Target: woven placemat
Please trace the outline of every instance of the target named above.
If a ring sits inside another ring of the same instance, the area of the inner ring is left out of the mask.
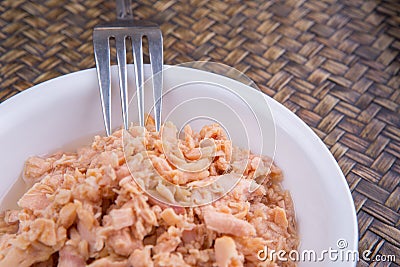
[[[310,126],[330,149],[345,175],[352,192],[358,215],[360,241],[359,251],[370,249],[374,255],[397,255],[397,260],[391,266],[400,266],[400,196],[400,74],[400,4],[397,0],[387,1],[290,0],[284,1],[207,1],[203,0],[179,1],[141,0],[132,5],[136,19],[150,19],[161,24],[164,36],[165,64],[175,64],[196,60],[221,62],[245,72],[266,93],[294,112]],[[94,66],[93,51],[91,34],[94,24],[115,19],[115,1],[92,0],[67,2],[54,0],[38,1],[9,0],[0,2],[0,102],[31,86],[55,77]],[[361,261],[358,266],[368,266],[366,262]]]

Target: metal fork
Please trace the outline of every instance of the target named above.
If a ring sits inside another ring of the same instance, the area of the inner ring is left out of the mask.
[[[131,8],[131,0],[117,0],[117,20],[111,23],[102,24],[95,26],[93,33],[93,38],[94,52],[100,92],[103,113],[106,132],[108,137],[111,133],[111,86],[110,63],[110,46],[109,42],[110,38],[115,38],[120,89],[123,121],[126,130],[129,122],[128,115],[128,93],[127,78],[126,55],[126,40],[130,38],[132,43],[137,94],[140,126],[144,126],[145,121],[144,114],[144,94],[143,89],[144,85],[142,40],[145,35],[148,40],[151,67],[152,72],[154,103],[154,111],[156,131],[160,131],[161,120],[162,96],[163,76],[162,78],[163,58],[163,43],[161,30],[157,24],[147,21],[134,21]]]

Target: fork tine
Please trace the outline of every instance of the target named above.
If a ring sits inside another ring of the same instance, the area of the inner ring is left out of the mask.
[[[110,79],[111,81],[110,72],[110,61],[109,36],[100,32],[95,29],[93,33],[93,40],[95,59],[99,85],[102,108],[107,137],[111,134],[111,86]]]
[[[160,30],[154,31],[148,34],[150,61],[152,69],[153,84],[154,106],[155,123],[156,127],[156,131],[159,131],[161,126],[162,95],[163,79],[163,75],[162,71],[163,65],[163,44],[162,35]]]
[[[126,60],[126,49],[125,36],[119,36],[117,37],[116,38],[116,44],[117,60],[119,72],[120,90],[121,100],[122,112],[124,127],[127,131],[129,122],[128,117],[128,90],[127,83]]]
[[[139,116],[139,120],[140,126],[144,126],[144,98],[143,87],[144,83],[143,66],[143,62],[142,39],[142,35],[140,34],[136,34],[131,37],[132,39],[132,45],[134,58],[135,72],[136,85],[137,89],[138,104]]]

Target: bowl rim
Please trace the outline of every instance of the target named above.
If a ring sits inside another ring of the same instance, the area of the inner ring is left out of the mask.
[[[352,226],[352,230],[354,234],[354,242],[348,245],[350,249],[358,250],[358,243],[359,235],[358,230],[357,215],[354,201],[352,197],[350,189],[346,179],[337,162],[325,144],[310,127],[301,119],[298,116],[276,100],[271,97],[264,92],[255,89],[243,83],[221,75],[197,69],[191,69],[191,71],[196,71],[206,73],[206,75],[215,75],[223,78],[229,80],[234,83],[240,84],[241,87],[245,87],[254,92],[261,92],[264,97],[270,106],[271,110],[276,110],[279,112],[273,112],[273,119],[276,120],[283,116],[292,123],[296,124],[306,132],[308,136],[312,137],[313,141],[324,150],[334,165],[336,173],[340,182],[345,185],[346,203],[351,204],[352,215],[351,219],[353,223]],[[82,75],[86,75],[97,70],[94,68],[90,68],[62,75],[40,83],[32,86],[0,103],[0,121],[7,116],[7,110],[11,108],[15,105],[19,105],[25,101],[29,101],[30,97],[37,94],[45,93],[50,90],[51,91],[56,89],[48,86],[56,81],[60,81],[67,78]],[[164,67],[169,67],[190,69],[191,68],[172,65],[164,65]],[[145,68],[149,69],[151,65],[145,64]],[[114,72],[117,66],[113,65]]]

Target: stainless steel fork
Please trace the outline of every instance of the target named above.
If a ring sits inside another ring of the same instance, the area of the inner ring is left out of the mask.
[[[97,25],[94,29],[93,34],[93,43],[101,100],[105,126],[107,135],[111,135],[111,86],[110,63],[110,46],[109,42],[110,38],[115,38],[120,89],[123,121],[126,130],[129,122],[128,115],[128,95],[126,57],[126,40],[130,39],[132,43],[137,94],[140,126],[144,126],[144,91],[143,57],[142,40],[145,35],[148,40],[151,67],[152,72],[154,103],[154,111],[156,131],[160,130],[161,121],[162,95],[163,78],[162,74],[163,62],[163,43],[161,30],[158,25],[149,21],[134,21],[131,8],[131,0],[117,0],[117,20],[111,23]]]

